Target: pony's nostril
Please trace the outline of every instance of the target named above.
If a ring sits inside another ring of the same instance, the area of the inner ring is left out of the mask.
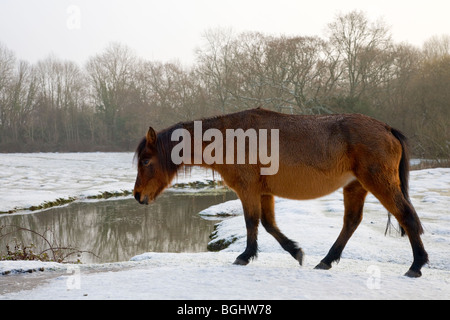
[[[148,205],[149,203],[149,198],[148,196],[144,196],[144,198],[145,199],[141,200],[141,193],[137,192],[135,192],[134,195],[135,199],[141,204],[143,204]]]

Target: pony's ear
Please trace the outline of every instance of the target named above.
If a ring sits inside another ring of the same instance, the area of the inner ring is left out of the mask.
[[[149,129],[146,136],[146,140],[148,145],[154,145],[156,142],[156,133],[152,127],[149,127]]]

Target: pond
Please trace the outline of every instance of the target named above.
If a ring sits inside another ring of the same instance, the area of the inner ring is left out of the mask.
[[[98,257],[86,252],[77,257],[70,257],[70,262],[80,258],[82,263],[101,263],[121,261],[128,261],[131,257],[146,252],[198,252],[207,251],[207,244],[214,226],[218,221],[204,219],[198,213],[209,206],[237,198],[233,192],[224,190],[216,192],[175,192],[169,191],[160,196],[155,202],[147,206],[140,205],[132,198],[91,202],[76,202],[64,207],[59,207],[35,213],[6,215],[0,217],[0,225],[13,225],[29,229],[42,234],[53,243],[63,246],[75,247],[80,250],[94,252]],[[36,247],[33,252],[39,252],[49,247],[42,239],[28,231],[21,231],[0,240],[0,255],[6,254],[6,243],[14,248],[14,238],[20,243],[29,246],[32,242]]]

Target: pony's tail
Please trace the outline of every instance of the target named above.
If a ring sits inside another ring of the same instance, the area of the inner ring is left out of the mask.
[[[407,138],[403,133],[398,130],[391,128],[391,132],[396,139],[400,142],[402,149],[402,154],[401,159],[399,165],[399,177],[401,185],[401,190],[404,197],[409,204],[411,203],[409,196],[409,176],[410,166],[409,149],[408,145]],[[388,213],[388,222],[386,228],[385,235],[388,230],[391,223],[391,215],[392,214]],[[400,226],[399,226],[402,237],[406,234],[404,229]]]
[[[392,128],[391,131],[395,138],[401,143],[402,149],[402,155],[399,166],[399,176],[401,184],[401,188],[403,195],[408,202],[410,202],[409,193],[409,178],[410,164],[409,151],[407,139],[405,135],[401,132],[397,130]]]

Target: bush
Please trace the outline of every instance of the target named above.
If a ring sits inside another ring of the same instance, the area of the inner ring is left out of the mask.
[[[56,242],[56,240],[50,241],[46,235],[46,233],[52,231],[47,231],[42,234],[27,228],[11,225],[7,225],[3,226],[0,226],[0,240],[1,240],[18,232],[29,232],[36,235],[44,241],[46,248],[38,253],[32,252],[36,247],[34,244],[26,245],[14,239],[14,247],[12,250],[8,242],[6,245],[6,255],[0,256],[0,260],[37,260],[47,262],[47,261],[62,263],[81,263],[79,255],[86,252],[92,254],[97,257],[98,256],[89,251],[84,251],[72,246],[64,246]],[[68,258],[76,254],[78,257],[76,261],[68,261]]]

